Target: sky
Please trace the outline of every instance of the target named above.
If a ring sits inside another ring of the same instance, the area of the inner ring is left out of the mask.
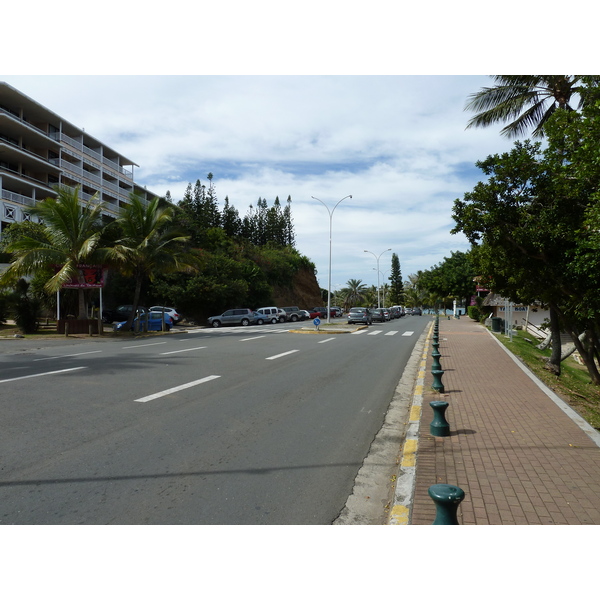
[[[371,286],[389,278],[392,252],[399,256],[403,278],[436,265],[453,251],[469,249],[463,234],[451,235],[453,201],[472,189],[481,176],[474,162],[513,145],[498,134],[500,127],[483,130],[465,129],[470,114],[463,109],[469,95],[492,83],[489,76],[416,75],[382,76],[216,75],[82,76],[4,76],[5,81],[139,165],[134,168],[134,180],[160,196],[169,191],[174,200],[181,200],[188,184],[212,174],[220,204],[227,196],[242,217],[262,197],[271,205],[277,196],[282,203],[291,195],[297,249],[315,262],[320,286],[328,289],[329,229],[331,223],[332,291],[344,286],[351,277]]]

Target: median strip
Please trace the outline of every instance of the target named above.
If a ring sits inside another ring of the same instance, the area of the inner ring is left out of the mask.
[[[197,380],[172,388],[135,400],[135,402],[139,402],[144,403],[168,395],[175,393],[182,390],[190,388],[195,386],[221,377],[214,375]]]

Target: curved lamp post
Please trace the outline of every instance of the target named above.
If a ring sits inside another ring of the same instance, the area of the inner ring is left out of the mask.
[[[388,252],[386,251],[391,251],[391,248],[385,250],[378,256],[373,253],[373,252],[366,250],[364,250],[365,253],[369,253],[373,255],[376,259],[377,263],[378,283],[377,289],[378,301],[378,308],[380,308],[380,285],[379,273],[380,275],[379,266],[379,260],[383,253]]]
[[[331,210],[329,208],[323,201],[313,196],[310,197],[315,199],[325,206],[329,214],[329,266],[328,289],[327,319],[327,323],[330,323],[331,292],[331,269],[332,247],[332,220],[333,214],[338,205],[344,200],[348,198],[352,198],[352,195],[349,195],[339,200]]]

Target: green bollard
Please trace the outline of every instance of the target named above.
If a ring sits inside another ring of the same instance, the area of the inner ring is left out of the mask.
[[[433,410],[434,416],[433,420],[430,425],[430,434],[437,437],[446,437],[450,435],[450,426],[445,417],[445,412],[449,405],[449,403],[444,401],[433,401],[429,403]]]
[[[432,354],[433,361],[432,362],[432,372],[441,370],[441,365],[439,359],[441,355],[439,352],[435,351]]]
[[[465,498],[465,493],[461,488],[447,484],[434,484],[428,489],[428,493],[436,505],[436,516],[433,525],[459,525],[457,518],[457,512],[459,504]]]
[[[432,385],[432,389],[440,393],[444,393],[445,389],[441,379],[445,371],[441,370],[432,370],[432,374],[434,379],[434,381]]]

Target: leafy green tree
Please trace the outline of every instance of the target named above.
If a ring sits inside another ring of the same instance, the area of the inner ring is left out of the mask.
[[[451,252],[451,257],[445,257],[443,261],[431,269],[420,273],[419,282],[421,288],[441,299],[454,299],[467,302],[475,292],[474,278],[477,274],[470,258],[469,253],[458,252]]]
[[[28,231],[7,245],[5,250],[13,255],[13,261],[0,278],[0,285],[9,285],[22,277],[55,267],[56,271],[46,282],[45,288],[48,293],[56,293],[65,284],[74,279],[84,283],[78,266],[84,264],[102,264],[106,256],[106,249],[102,247],[102,236],[103,226],[102,217],[103,203],[98,203],[96,195],[86,202],[82,202],[79,197],[78,188],[56,187],[57,198],[47,198],[30,209],[31,214],[39,217],[43,223],[43,231],[36,227],[27,226]],[[87,317],[87,311],[84,288],[79,288],[78,293],[79,299],[78,316],[81,320]]]
[[[390,283],[389,303],[393,306],[402,304],[404,296],[404,289],[399,258],[397,254],[393,252],[391,260],[391,270],[389,279]]]
[[[132,193],[130,197],[130,203],[122,208],[121,214],[114,224],[118,229],[117,238],[108,252],[108,258],[123,274],[132,277],[135,282],[135,288],[133,300],[133,310],[125,329],[131,327],[139,302],[142,285],[145,279],[153,280],[157,275],[183,271],[193,271],[198,263],[190,248],[186,245],[191,237],[172,225],[174,208],[159,198],[155,198],[147,203],[138,196]]]
[[[525,134],[528,129],[533,128],[533,137],[540,137],[544,135],[544,128],[549,119],[557,109],[574,110],[571,103],[574,96],[578,96],[579,100],[577,108],[581,110],[586,104],[585,90],[590,86],[597,86],[600,82],[600,76],[565,75],[497,75],[492,77],[496,83],[493,87],[486,87],[470,96],[465,109],[478,112],[469,122],[467,127],[486,127],[496,123],[509,122],[500,132],[507,137],[518,137]]]
[[[594,278],[574,257],[591,255],[583,245],[591,239],[583,225],[591,207],[595,205],[600,178],[600,169],[592,151],[588,150],[587,158],[581,151],[582,146],[590,146],[581,127],[572,127],[572,123],[591,125],[589,117],[600,109],[594,108],[594,113],[588,112],[586,120],[577,114],[560,111],[546,127],[549,145],[543,153],[539,144],[517,142],[511,152],[492,156],[476,164],[488,177],[487,182],[481,182],[461,200],[455,200],[453,216],[457,224],[452,233],[462,231],[473,245],[472,257],[478,268],[478,274],[488,278],[493,290],[517,302],[529,303],[537,299],[550,308],[553,353],[549,365],[556,374],[560,374],[560,327],[569,331],[587,367],[593,382],[600,383],[600,376],[593,359],[598,347],[586,347],[577,339],[582,330],[588,330],[590,341],[597,337],[599,314],[588,307],[581,311],[583,301]],[[579,159],[587,164],[586,178],[579,176],[583,171]]]

